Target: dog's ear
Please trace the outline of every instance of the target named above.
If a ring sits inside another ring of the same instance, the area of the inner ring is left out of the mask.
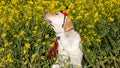
[[[70,30],[70,29],[74,28],[73,24],[70,18],[67,17],[66,22],[64,28],[64,30],[65,32]]]

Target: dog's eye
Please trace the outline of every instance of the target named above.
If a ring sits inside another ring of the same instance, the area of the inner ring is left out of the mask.
[[[58,13],[54,14],[57,15],[58,15]]]

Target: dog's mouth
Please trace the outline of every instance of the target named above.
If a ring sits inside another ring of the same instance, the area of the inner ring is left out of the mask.
[[[45,17],[47,16],[44,16],[44,18],[47,22],[47,23],[51,25],[52,24],[52,20],[51,22],[50,20]]]
[[[51,24],[52,26],[52,21],[48,20],[46,20],[50,26]]]
[[[52,23],[53,22],[48,19],[46,14],[44,14],[44,18],[47,22],[48,24],[54,27],[52,24]]]
[[[46,13],[44,14],[44,18],[50,25],[52,23],[48,18],[49,15]]]

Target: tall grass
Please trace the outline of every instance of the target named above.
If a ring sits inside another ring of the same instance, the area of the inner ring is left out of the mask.
[[[75,27],[75,30],[79,32],[84,38],[81,42],[83,44],[83,48],[85,65],[86,68],[119,68],[120,66],[120,1],[118,0],[89,0],[75,0],[70,1],[68,0],[62,1],[64,0],[55,1],[51,1],[31,0],[1,0],[0,3],[0,68],[23,68],[50,68],[52,64],[56,61],[56,57],[50,57],[48,56],[48,52],[50,48],[53,44],[53,42],[55,39],[55,34],[53,30],[45,21],[43,17],[45,11],[54,12],[52,13],[61,11],[59,10],[64,10],[66,6],[70,7],[65,11],[69,14],[68,15],[72,20]]]

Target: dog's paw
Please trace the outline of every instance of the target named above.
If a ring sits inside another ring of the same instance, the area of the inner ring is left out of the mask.
[[[52,68],[60,68],[60,65],[58,64],[54,64],[53,63]]]

